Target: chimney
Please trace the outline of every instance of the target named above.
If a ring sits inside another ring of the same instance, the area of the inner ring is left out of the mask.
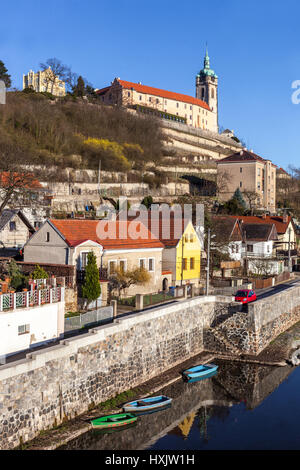
[[[286,211],[284,211],[283,216],[283,223],[287,223],[288,221],[288,216]]]

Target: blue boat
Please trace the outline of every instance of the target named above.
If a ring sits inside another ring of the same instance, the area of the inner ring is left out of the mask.
[[[187,379],[189,381],[193,381],[201,379],[208,378],[215,374],[217,372],[218,366],[214,364],[206,364],[204,365],[200,365],[196,366],[184,371],[183,373],[183,377]]]
[[[124,412],[129,412],[131,413],[136,412],[140,412],[156,410],[157,409],[166,407],[166,406],[171,404],[172,399],[165,396],[158,396],[156,397],[151,397],[133,401],[125,404],[123,407]]]

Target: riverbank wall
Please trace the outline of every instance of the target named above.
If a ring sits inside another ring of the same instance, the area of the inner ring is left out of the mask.
[[[198,297],[178,302],[174,302],[118,319],[113,323],[92,329],[86,334],[64,340],[58,345],[28,354],[25,359],[0,366],[0,449],[11,449],[38,436],[40,432],[49,429],[86,412],[98,404],[132,388],[140,385],[203,351],[222,352],[229,352],[232,357],[243,354],[256,355],[278,335],[300,320],[300,286],[291,286],[283,291],[249,305],[248,312],[241,311],[241,305],[233,302],[231,298],[218,296]]]
[[[26,359],[0,366],[0,449],[12,448],[37,436],[41,431],[52,428],[87,411],[96,405],[124,391],[143,383],[202,351],[204,347],[203,338],[203,329],[209,326],[218,316],[236,309],[236,304],[231,304],[231,298],[210,296],[211,297],[199,297],[179,302],[174,302],[120,319],[111,324],[92,329],[89,333],[61,341],[59,345],[28,354]]]
[[[213,324],[208,328],[204,328],[204,348],[208,351],[238,355],[246,354],[257,356],[263,350],[278,336],[300,320],[300,289],[299,285],[291,285],[278,293],[257,301],[246,306],[244,310],[233,315],[218,324]]]

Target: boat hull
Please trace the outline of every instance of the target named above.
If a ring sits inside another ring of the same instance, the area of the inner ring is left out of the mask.
[[[202,365],[196,366],[183,372],[183,377],[189,381],[194,381],[211,377],[211,376],[216,374],[218,367],[217,365],[213,364],[205,364],[207,365]]]
[[[108,429],[119,428],[123,426],[126,426],[133,423],[137,420],[137,417],[128,413],[122,413],[124,414],[120,414],[110,415],[98,418],[91,421],[92,428],[97,429]]]
[[[132,402],[126,403],[123,407],[124,412],[135,413],[157,411],[171,405],[172,399],[164,396],[158,396],[160,397],[143,398],[145,399],[137,400]]]

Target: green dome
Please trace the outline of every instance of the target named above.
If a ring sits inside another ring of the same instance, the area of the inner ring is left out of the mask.
[[[206,76],[210,76],[216,78],[218,78],[214,71],[210,67],[210,60],[209,58],[207,48],[206,50],[206,54],[204,60],[204,70],[203,68],[197,76],[197,77]]]

